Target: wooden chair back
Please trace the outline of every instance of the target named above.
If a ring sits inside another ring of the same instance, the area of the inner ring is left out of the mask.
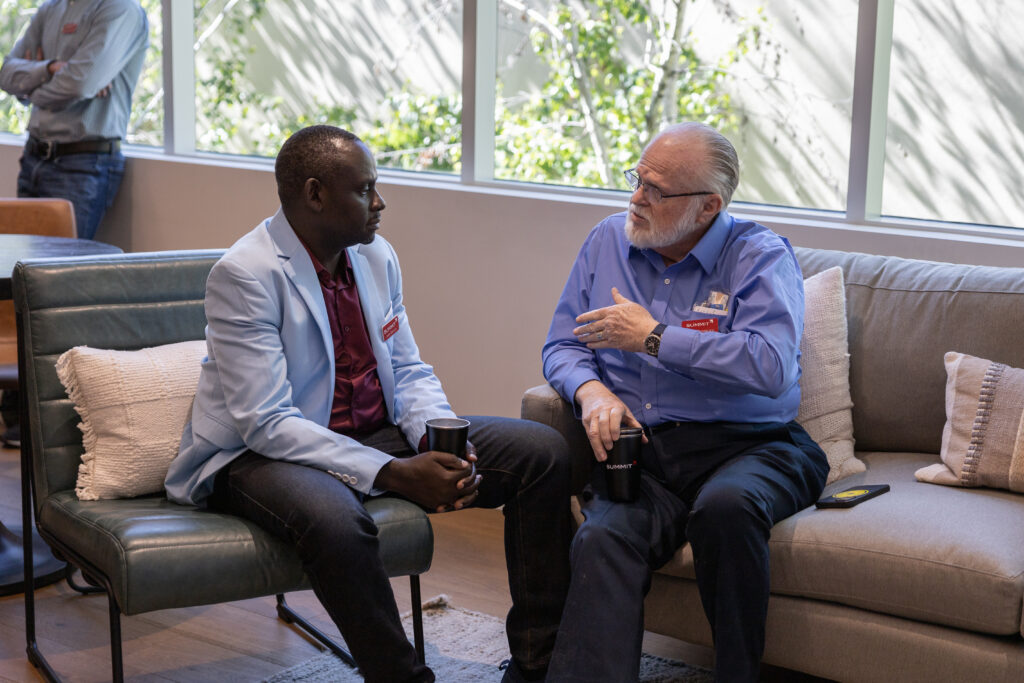
[[[66,199],[50,198],[0,198],[0,234],[30,234],[73,238],[77,236],[77,227],[72,203]],[[13,385],[17,382],[16,364],[17,360],[16,325],[13,305],[11,301],[0,301],[0,365],[13,367],[3,368],[0,377],[13,377]],[[15,386],[1,388],[13,389]]]
[[[73,238],[77,236],[77,227],[72,203],[66,199],[48,198],[0,198],[0,234],[30,234]]]

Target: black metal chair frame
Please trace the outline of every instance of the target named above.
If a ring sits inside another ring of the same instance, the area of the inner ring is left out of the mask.
[[[19,388],[22,399],[19,403],[19,416],[22,426],[20,458],[24,555],[24,601],[26,648],[27,658],[47,681],[56,682],[62,680],[40,650],[36,635],[32,536],[34,475],[29,419],[26,360],[22,314],[17,311]],[[121,611],[107,577],[87,560],[73,551],[43,528],[37,528],[38,532],[58,558],[68,562],[66,579],[72,588],[83,594],[103,592],[107,594],[112,668],[112,680],[116,683],[124,681],[121,627]],[[288,624],[295,624],[352,667],[357,666],[350,653],[298,613],[286,602],[284,594],[278,592],[276,608],[278,617]],[[425,652],[419,575],[410,574],[411,599],[415,649],[420,662],[425,663]],[[82,586],[74,581],[72,575],[76,567],[93,586]]]
[[[124,679],[121,628],[121,611],[106,578],[85,560],[71,552],[57,540],[40,530],[40,534],[58,556],[69,562],[65,579],[72,588],[82,594],[107,593],[112,669],[112,681],[122,683]],[[26,653],[31,664],[51,683],[56,683],[62,680],[39,649],[35,627],[35,608],[33,584],[32,535],[26,532],[23,540],[25,553],[24,572],[26,591],[24,595],[26,643]],[[295,624],[321,643],[353,669],[357,665],[350,653],[288,605],[284,594],[278,593],[275,598],[278,617],[288,624]],[[425,649],[422,619],[422,604],[419,575],[410,575],[411,602],[413,607],[414,644],[420,664],[425,662]],[[21,458],[22,472],[31,471],[31,459],[23,436]],[[32,529],[31,503],[22,504],[23,529]],[[83,586],[74,582],[73,573],[76,568],[97,585]],[[31,496],[30,477],[22,476],[22,501],[29,501]]]

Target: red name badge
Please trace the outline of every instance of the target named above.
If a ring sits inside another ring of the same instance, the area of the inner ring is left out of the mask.
[[[382,333],[384,341],[386,341],[396,333],[399,329],[399,321],[397,316],[395,316],[382,327]]]
[[[683,328],[692,329],[702,332],[718,332],[719,328],[718,318],[704,318],[706,319],[685,320],[680,323]]]
[[[62,34],[74,34],[77,30],[77,23],[65,23],[62,28]]]

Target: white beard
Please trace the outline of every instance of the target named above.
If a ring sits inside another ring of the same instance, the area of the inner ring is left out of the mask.
[[[690,206],[678,218],[674,224],[664,227],[653,222],[649,210],[645,207],[631,205],[624,228],[627,239],[636,247],[642,249],[648,248],[655,249],[667,247],[681,242],[701,229],[696,223],[696,219],[701,207],[701,202],[690,202]],[[646,220],[647,224],[647,230],[638,229],[633,220],[633,211]]]

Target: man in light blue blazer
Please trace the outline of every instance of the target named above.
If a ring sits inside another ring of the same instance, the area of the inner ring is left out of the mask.
[[[274,168],[282,209],[235,243],[209,273],[206,296],[208,358],[204,360],[192,414],[165,482],[169,498],[180,503],[210,506],[249,518],[296,547],[317,595],[343,635],[366,681],[434,681],[433,672],[418,662],[402,628],[390,585],[377,551],[376,527],[362,505],[366,497],[395,492],[433,511],[504,506],[506,552],[513,605],[506,622],[512,660],[503,680],[541,680],[546,672],[569,581],[569,460],[564,442],[555,431],[535,423],[496,417],[472,417],[467,460],[425,448],[425,420],[455,415],[432,368],[420,359],[403,303],[401,272],[393,247],[376,235],[385,203],[376,188],[376,168],[369,148],[349,132],[329,126],[314,126],[297,132],[283,145]]]

